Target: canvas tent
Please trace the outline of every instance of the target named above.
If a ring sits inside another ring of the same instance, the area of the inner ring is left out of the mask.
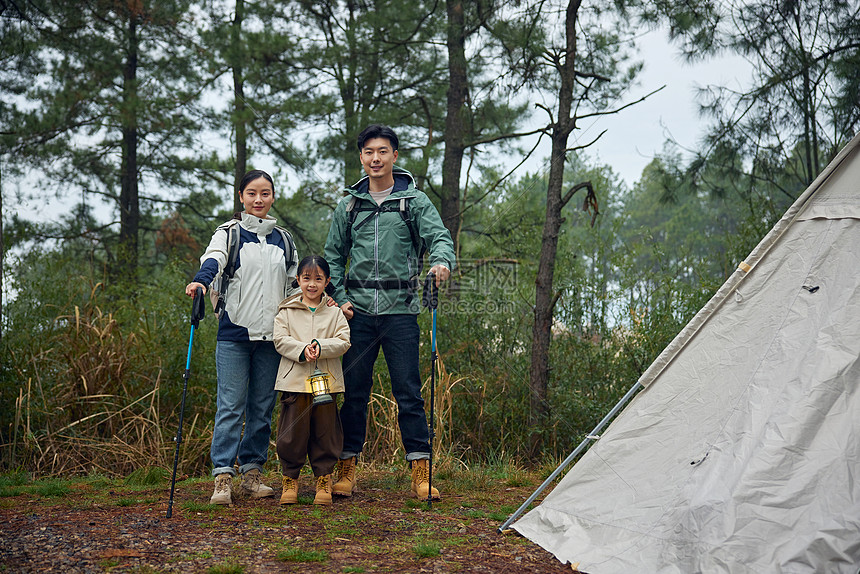
[[[513,525],[517,531],[588,574],[644,573],[857,573],[860,566],[860,139],[858,135],[848,144],[639,380],[643,388],[542,503]]]

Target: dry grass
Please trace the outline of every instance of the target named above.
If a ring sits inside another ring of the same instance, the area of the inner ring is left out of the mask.
[[[83,309],[76,307],[73,314],[56,317],[59,332],[49,348],[37,350],[18,371],[23,381],[25,372],[32,374],[20,388],[16,401],[11,445],[4,445],[14,466],[24,467],[40,476],[77,475],[95,472],[123,476],[142,466],[160,466],[166,468],[172,463],[175,428],[166,436],[162,411],[162,370],[159,362],[143,356],[139,339],[133,332],[124,336],[114,317],[94,306]],[[211,429],[200,429],[199,415],[193,415],[186,428],[181,451],[181,468],[186,471],[200,470],[200,446],[211,441]]]
[[[166,383],[161,357],[168,357],[156,339],[158,329],[144,321],[132,329],[122,327],[114,316],[92,303],[56,317],[53,332],[31,348],[28,357],[12,357],[19,380],[7,443],[0,446],[4,467],[25,469],[39,476],[81,475],[96,473],[122,477],[141,467],[158,467],[172,471],[180,398],[176,385]],[[215,401],[210,389],[203,385],[189,388],[178,465],[178,476],[204,475],[208,469]],[[458,444],[454,430],[455,392],[471,397],[484,391],[464,389],[465,380],[449,373],[441,356],[436,360],[434,463],[444,468],[464,467],[468,448]],[[369,402],[367,438],[362,458],[367,463],[391,464],[403,461],[404,455],[397,418],[398,410],[385,377],[380,377]],[[430,405],[430,376],[426,378],[422,389],[429,415]]]
[[[389,392],[372,392],[368,407],[368,425],[366,442],[361,458],[366,461],[387,464],[403,461],[405,454],[403,450],[397,418],[398,411],[396,402]],[[435,389],[433,393],[435,401],[434,417],[435,437],[433,443],[435,462],[443,468],[458,466],[466,466],[462,458],[463,449],[453,441],[453,406],[456,389],[465,379],[456,377],[447,371],[442,358],[438,357],[436,363]],[[429,422],[430,410],[431,381],[429,376],[425,379],[422,389]],[[385,388],[381,379],[378,382],[380,388]]]

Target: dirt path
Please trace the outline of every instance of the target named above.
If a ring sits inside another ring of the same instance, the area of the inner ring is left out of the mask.
[[[313,507],[310,480],[305,478],[298,505],[280,508],[276,499],[240,499],[232,508],[207,506],[210,486],[208,479],[178,482],[172,519],[166,518],[168,491],[164,486],[130,487],[115,483],[81,482],[55,486],[53,490],[23,485],[16,490],[5,489],[0,504],[0,572],[204,572],[223,573],[304,572],[503,572],[570,573],[572,568],[563,565],[544,550],[516,534],[499,534],[496,530],[505,517],[534,490],[531,485],[490,489],[458,485],[467,495],[447,495],[429,510],[426,504],[409,497],[408,482],[383,472],[365,479],[365,486],[350,499],[337,499],[332,507]],[[445,487],[458,487],[454,479]]]

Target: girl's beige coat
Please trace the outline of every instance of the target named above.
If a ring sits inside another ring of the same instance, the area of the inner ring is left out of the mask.
[[[298,361],[304,349],[314,338],[319,342],[321,351],[320,356],[316,363],[320,370],[330,374],[329,384],[331,392],[344,392],[342,367],[340,357],[350,348],[350,332],[348,323],[339,307],[327,305],[328,296],[324,295],[318,307],[312,312],[308,306],[301,301],[301,292],[281,302],[274,323],[274,344],[281,357],[275,388],[280,391],[311,392],[307,379],[314,370],[315,365],[313,361]]]

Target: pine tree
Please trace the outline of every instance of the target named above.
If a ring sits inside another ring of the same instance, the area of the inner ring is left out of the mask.
[[[85,197],[95,195],[109,200],[118,211],[119,237],[107,237],[102,246],[113,277],[132,282],[137,274],[141,221],[141,187],[169,184],[195,185],[192,177],[185,173],[184,154],[192,145],[190,138],[195,126],[186,113],[195,96],[195,76],[191,65],[189,0],[146,2],[140,0],[112,3],[32,0],[15,4],[15,10],[3,20],[4,60],[16,63],[17,73],[0,75],[0,91],[3,95],[2,117],[5,126],[0,151],[25,177],[39,181],[31,192],[42,193],[46,189],[59,195],[81,192]]]

